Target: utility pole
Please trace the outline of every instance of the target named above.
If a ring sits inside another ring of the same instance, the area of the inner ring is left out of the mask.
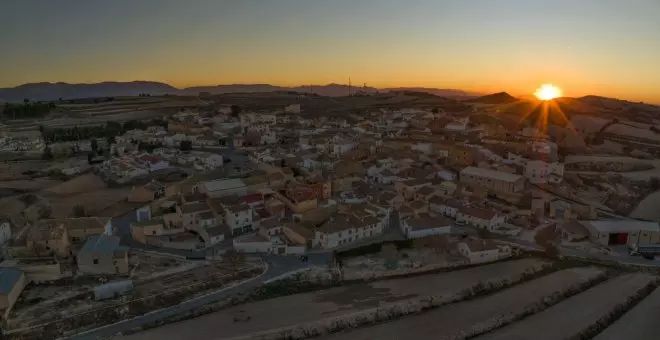
[[[351,79],[349,76],[349,96],[352,96],[352,88]]]

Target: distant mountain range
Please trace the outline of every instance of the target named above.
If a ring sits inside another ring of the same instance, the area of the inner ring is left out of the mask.
[[[417,87],[386,88],[382,89],[371,87],[353,87],[343,84],[311,85],[307,86],[286,87],[267,84],[234,84],[210,86],[197,86],[180,89],[165,83],[146,81],[135,81],[131,82],[107,82],[83,84],[55,83],[32,83],[10,88],[0,88],[0,101],[21,102],[25,99],[40,101],[64,99],[73,99],[103,97],[136,96],[142,93],[153,95],[162,95],[166,94],[179,95],[197,95],[201,92],[206,92],[212,94],[241,93],[258,93],[280,91],[311,92],[324,96],[345,96],[351,93],[368,93],[402,91],[424,92],[454,99],[465,99],[481,95],[481,94],[452,89],[425,88]]]

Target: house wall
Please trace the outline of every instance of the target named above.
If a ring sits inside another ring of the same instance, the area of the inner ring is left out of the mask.
[[[459,243],[458,246],[459,253],[467,258],[473,264],[477,263],[492,262],[497,260],[501,258],[509,257],[511,253],[510,247],[506,246],[499,248],[491,250],[487,250],[475,252],[471,252],[468,246],[464,243]]]
[[[243,233],[241,230],[247,227],[251,227],[253,223],[252,218],[252,213],[253,209],[249,208],[249,209],[243,211],[233,212],[228,211],[225,217],[225,222],[230,228],[235,235]]]
[[[497,226],[501,225],[504,221],[502,216],[496,216],[489,220],[483,219],[458,212],[455,218],[459,221],[464,221],[473,225],[480,228],[487,229],[492,229]]]
[[[441,227],[438,227],[429,229],[417,230],[410,230],[407,235],[408,238],[418,238],[436,235],[450,234],[451,232],[451,226],[445,226]]]
[[[302,213],[311,210],[316,209],[318,205],[318,201],[315,197],[314,199],[293,203],[293,208],[292,210],[296,213]]]
[[[629,232],[628,241],[628,245],[639,244],[641,245],[656,244],[660,243],[660,233],[656,232],[646,231],[635,231],[630,233]]]
[[[43,247],[46,252],[50,252],[60,257],[69,257],[71,249],[71,244],[69,240],[68,232],[63,232],[59,239],[54,239],[34,241],[30,240],[27,241],[27,248],[33,252],[37,247]]]
[[[0,223],[0,246],[1,246],[7,242],[11,237],[11,228],[9,223],[7,222],[2,222],[4,223]]]
[[[470,174],[461,174],[460,178],[460,182],[467,185],[473,186],[477,186],[485,188],[493,191],[505,193],[516,193],[522,191],[524,188],[524,178],[521,178],[513,182],[509,182],[496,179],[484,176],[478,176]]]
[[[234,241],[233,244],[234,248],[237,252],[252,253],[262,252],[265,253],[271,252],[272,245],[269,241],[263,242],[238,242]]]
[[[79,242],[84,242],[88,237],[96,235],[101,235],[106,233],[106,229],[104,225],[104,227],[98,228],[94,227],[90,228],[72,228],[68,229],[68,233],[74,243]]]
[[[286,246],[286,254],[304,254],[306,250],[306,247],[304,246]]]
[[[134,190],[128,195],[127,200],[129,202],[134,202],[145,203],[150,202],[154,200],[154,192],[143,187],[139,187]]]
[[[429,207],[431,211],[446,216],[454,218],[456,218],[456,216],[458,209],[447,205],[441,204],[436,204],[430,203]]]
[[[28,282],[26,276],[23,272],[16,284],[11,290],[8,294],[0,294],[0,309],[11,309],[27,284]]]
[[[283,227],[283,232],[286,236],[288,238],[297,244],[306,245],[308,240],[306,238],[290,229],[285,227],[284,229]]]
[[[128,272],[128,261],[127,254],[120,258],[115,258],[113,253],[103,253],[96,252],[77,257],[78,268],[82,273],[95,275],[102,274],[123,274]],[[94,264],[94,260],[98,260],[98,262]]]
[[[153,224],[155,225],[135,227],[131,226],[131,232],[133,239],[141,243],[146,244],[146,237],[154,235],[163,235],[163,226],[159,224]]]

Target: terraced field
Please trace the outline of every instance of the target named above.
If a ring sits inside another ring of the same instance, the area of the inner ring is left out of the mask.
[[[658,321],[658,315],[660,315],[660,288],[656,290],[613,324],[604,331],[594,338],[594,340],[618,340],[622,339],[641,340],[657,340],[660,336],[660,324]]]
[[[513,287],[497,293],[482,298],[449,305],[412,317],[346,332],[327,336],[321,339],[347,340],[389,339],[395,334],[403,334],[414,339],[422,339],[433,335],[433,339],[461,339],[483,333],[501,325],[512,322],[526,315],[544,308],[548,304],[568,294],[575,293],[580,289],[605,277],[605,271],[597,268],[589,267],[563,270]]]
[[[624,308],[626,304],[638,294],[651,285],[655,278],[648,274],[625,274],[588,290],[561,303],[512,325],[504,327],[476,339],[481,340],[525,340],[529,339],[542,340],[548,340],[582,338],[581,334],[588,334],[589,329],[601,323],[606,323],[609,315],[618,308]]]
[[[333,288],[325,291],[295,295],[241,305],[191,320],[169,325],[128,336],[128,339],[166,339],[193,338],[198,340],[209,339],[242,338],[246,335],[258,332],[272,336],[292,330],[298,326],[321,321],[330,318],[339,319],[359,313],[368,313],[372,310],[403,303],[435,297],[436,302],[460,300],[464,295],[485,287],[517,282],[534,273],[548,267],[550,262],[533,259],[525,259],[494,264],[446,273],[391,280]],[[248,322],[236,322],[236,317],[242,319],[250,317]]]
[[[612,340],[616,339],[655,340],[660,329],[656,321],[660,306],[660,290],[654,291],[659,277],[644,273],[626,273],[619,270],[593,266],[559,269],[548,262],[534,259],[525,259],[482,266],[446,273],[352,285],[311,293],[294,295],[237,306],[198,318],[130,335],[129,339],[179,338],[244,340],[251,339],[268,340],[317,338],[324,340],[418,339],[537,340],[580,339]]]

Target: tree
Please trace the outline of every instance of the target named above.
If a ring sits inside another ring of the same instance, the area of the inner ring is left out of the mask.
[[[239,115],[242,111],[242,108],[240,106],[236,105],[230,105],[231,115],[235,117]]]
[[[192,150],[192,142],[190,141],[181,141],[180,144],[180,150],[183,151],[188,151]]]
[[[98,142],[94,137],[91,141],[91,148],[94,153],[96,153],[99,147],[98,144]]]
[[[660,188],[660,178],[656,177],[651,177],[650,181],[650,185],[653,190],[659,190]]]
[[[51,150],[49,146],[45,146],[43,151],[42,158],[42,159],[46,160],[50,160],[53,159],[53,155]]]
[[[84,206],[80,205],[75,205],[73,208],[72,215],[73,213],[73,217],[86,217],[86,212]]]

